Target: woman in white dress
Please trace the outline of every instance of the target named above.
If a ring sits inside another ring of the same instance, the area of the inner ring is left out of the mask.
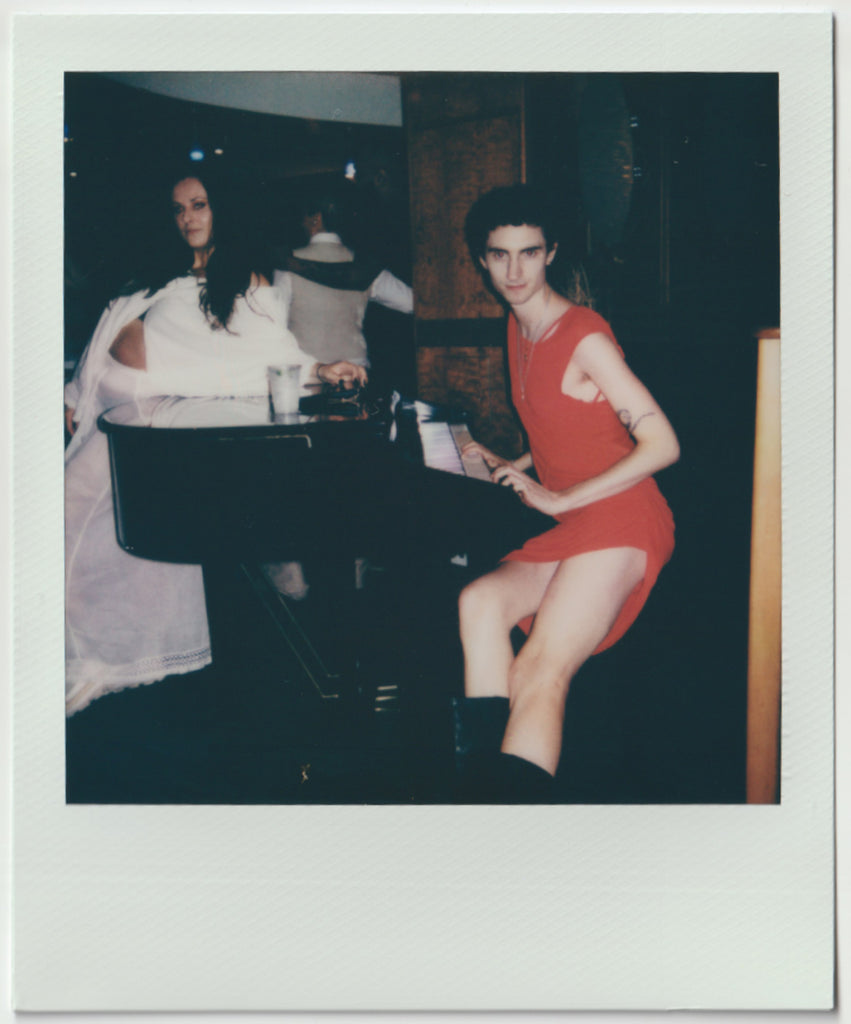
[[[66,714],[71,715],[106,693],[203,668],[211,658],[201,567],[138,559],[117,546],[106,436],[97,427],[97,417],[107,409],[159,395],[206,396],[246,396],[266,394],[266,366],[293,361],[302,366],[302,381],[366,382],[364,369],[345,362],[321,365],[301,350],[286,326],[286,311],[279,293],[256,271],[238,243],[238,225],[230,224],[208,182],[195,175],[178,180],[171,193],[175,247],[166,241],[155,264],[105,310],[65,392],[66,423],[72,436],[66,450],[65,503]]]

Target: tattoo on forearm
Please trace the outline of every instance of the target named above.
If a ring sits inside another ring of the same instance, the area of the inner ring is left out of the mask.
[[[622,409],[617,412],[620,421],[632,434],[642,419],[655,414],[652,410],[639,415],[633,422],[632,415],[628,409]]]

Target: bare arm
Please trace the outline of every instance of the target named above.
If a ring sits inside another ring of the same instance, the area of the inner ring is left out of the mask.
[[[121,329],[110,347],[109,352],[112,357],[121,364],[135,369],[146,370],[146,357],[143,321],[137,318],[126,325]]]
[[[497,470],[493,476],[513,486],[528,504],[552,515],[570,511],[622,492],[676,461],[679,457],[679,443],[671,424],[649,391],[628,367],[612,340],[600,333],[586,336],[576,348],[572,361],[600,390],[636,442],[634,449],[604,472],[559,492],[549,491],[527,478],[519,479],[510,468]]]

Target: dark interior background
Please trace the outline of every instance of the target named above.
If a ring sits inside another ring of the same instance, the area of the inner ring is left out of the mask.
[[[652,390],[679,433],[683,458],[659,479],[677,521],[677,549],[638,623],[622,642],[584,668],[571,693],[565,762],[576,800],[727,802],[743,800],[751,489],[756,361],[755,329],[779,325],[779,181],[777,77],[758,74],[525,74],[526,177],[563,195],[597,309],[610,320],[633,368]],[[245,219],[269,250],[303,244],[297,213],[302,189],[316,181],[341,178],[349,160],[358,167],[350,245],[378,256],[397,276],[412,281],[406,129],[305,120],[219,108],[154,95],[91,73],[66,75],[65,176],[65,352],[70,362],[80,353],[104,304],[130,274],[133,250],[163,198],[151,194],[151,181],[198,146],[223,168],[244,200]],[[366,329],[382,371],[402,389],[416,391],[415,336],[409,319],[373,309]],[[79,749],[91,750],[110,710],[121,703],[122,694],[99,701],[71,727]],[[135,692],[124,703],[161,700],[161,696]],[[99,775],[90,761],[81,778]]]
[[[198,171],[210,167],[229,184],[238,200],[246,232],[260,240],[269,271],[275,250],[306,244],[299,213],[304,190],[322,182],[342,181],[347,163],[356,163],[358,184],[351,189],[354,209],[346,236],[353,247],[373,253],[392,271],[410,282],[410,240],[407,225],[406,159],[402,128],[303,119],[212,106],[163,96],[92,73],[68,74],[65,80],[65,174],[66,354],[71,359],[82,350],[104,305],[133,274],[136,256],[150,235],[153,224],[169,216],[169,198],[162,185],[174,168],[192,166],[189,154],[196,149],[205,154]]]

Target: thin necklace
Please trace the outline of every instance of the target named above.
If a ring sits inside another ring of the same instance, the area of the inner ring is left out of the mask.
[[[541,316],[528,337],[519,329],[517,352],[518,374],[520,381],[521,398],[525,401],[526,393],[526,385],[536,344],[542,335],[541,330],[546,319],[551,291],[548,289],[544,303],[544,308]],[[528,341],[528,347],[521,344],[522,340]],[[518,320],[518,328],[520,327]]]
[[[539,333],[547,316],[547,312],[551,294],[551,290],[548,289],[544,301],[543,311],[541,316],[528,336],[527,336],[530,343],[534,345],[539,339],[540,335]]]

